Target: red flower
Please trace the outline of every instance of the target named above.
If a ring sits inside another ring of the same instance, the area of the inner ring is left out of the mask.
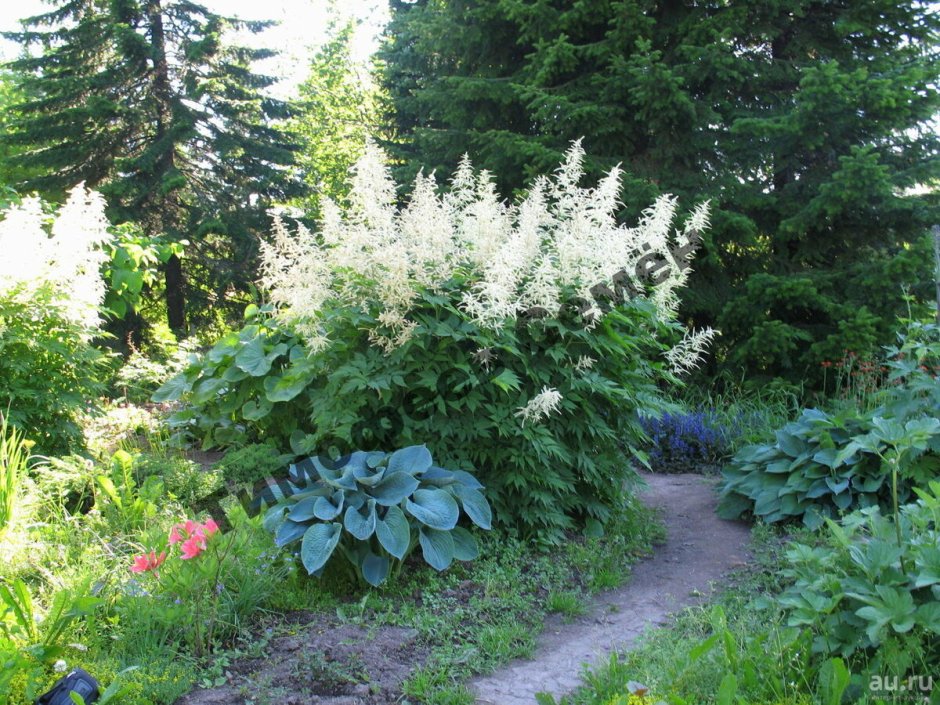
[[[147,572],[155,569],[161,565],[166,559],[166,552],[161,552],[158,556],[154,550],[148,554],[144,554],[134,557],[134,562],[131,568],[131,572],[138,573]]]
[[[181,547],[182,553],[181,559],[186,560],[194,558],[198,556],[205,549],[206,545],[204,536],[200,534],[194,534],[185,541],[183,542]]]
[[[826,360],[821,363],[822,368],[828,368],[832,366],[832,362],[828,360]]]

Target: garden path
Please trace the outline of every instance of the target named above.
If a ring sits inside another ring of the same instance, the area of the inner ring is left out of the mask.
[[[476,679],[472,684],[479,705],[534,705],[536,692],[546,692],[558,697],[573,690],[580,684],[583,665],[603,662],[612,651],[628,649],[647,628],[665,624],[670,614],[704,599],[711,584],[731,569],[744,565],[750,532],[746,524],[719,519],[714,513],[715,497],[712,482],[699,474],[644,475],[649,487],[641,494],[648,505],[662,508],[667,534],[666,542],[657,547],[653,556],[636,564],[628,583],[621,588],[597,595],[584,616],[566,624],[561,617],[552,617],[546,624],[533,659],[515,661],[489,676]]]

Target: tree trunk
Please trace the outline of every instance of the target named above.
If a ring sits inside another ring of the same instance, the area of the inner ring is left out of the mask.
[[[153,69],[153,94],[157,107],[156,142],[163,143],[171,127],[173,119],[173,104],[162,11],[161,0],[150,0],[147,5],[147,13],[150,26]],[[175,142],[165,141],[166,146],[155,163],[154,198],[155,212],[159,213],[161,233],[177,237],[182,206],[175,190],[163,191],[163,180],[176,170],[175,161]],[[175,334],[185,334],[186,326],[184,279],[181,259],[173,254],[164,267],[168,325]]]

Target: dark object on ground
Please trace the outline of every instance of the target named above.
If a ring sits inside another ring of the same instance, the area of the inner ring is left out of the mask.
[[[99,694],[98,683],[92,676],[82,669],[73,669],[71,672],[55,683],[52,689],[37,699],[34,705],[75,705],[69,693],[74,693],[82,697],[86,705],[93,703],[98,700]]]

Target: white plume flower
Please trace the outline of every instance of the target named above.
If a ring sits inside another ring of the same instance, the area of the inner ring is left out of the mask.
[[[35,198],[24,199],[22,204],[13,206],[4,213],[0,228],[0,293],[12,293],[26,300],[39,286],[51,286],[67,319],[84,327],[90,335],[100,327],[99,311],[104,299],[106,288],[100,269],[108,257],[107,245],[112,239],[105,213],[105,201],[99,194],[80,184],[70,191],[67,201],[56,213],[48,233],[41,202]]]
[[[719,332],[709,327],[707,327],[697,332],[688,330],[682,340],[674,347],[664,354],[672,367],[673,374],[682,374],[690,372],[700,364],[702,354],[708,346],[711,341]]]
[[[378,329],[368,333],[373,341],[388,350],[407,341],[416,324],[408,317],[421,291],[440,291],[450,282],[460,283],[459,305],[478,325],[497,330],[536,308],[553,317],[577,295],[586,325],[593,325],[604,315],[601,304],[592,293],[599,285],[611,292],[615,276],[621,282],[624,271],[634,288],[652,299],[661,317],[673,317],[699,233],[707,224],[707,203],[695,208],[681,231],[670,237],[678,202],[666,194],[645,211],[635,228],[618,223],[621,170],[616,167],[593,188],[581,187],[585,155],[580,143],[574,143],[554,176],[539,176],[516,204],[505,203],[496,192],[493,177],[485,171],[475,174],[467,157],[462,160],[446,193],[441,194],[432,175],[418,175],[406,207],[396,208],[396,191],[381,151],[371,141],[351,174],[350,208],[345,212],[329,201],[323,202],[320,230],[315,235],[298,226],[294,235],[277,219],[272,237],[262,248],[262,283],[283,316],[317,348],[327,344],[324,309],[331,306],[360,305],[378,317]]]
[[[524,407],[520,407],[514,414],[521,417],[523,426],[528,421],[537,422],[553,413],[559,412],[559,405],[563,397],[556,389],[545,386],[538,395],[530,399]]]

